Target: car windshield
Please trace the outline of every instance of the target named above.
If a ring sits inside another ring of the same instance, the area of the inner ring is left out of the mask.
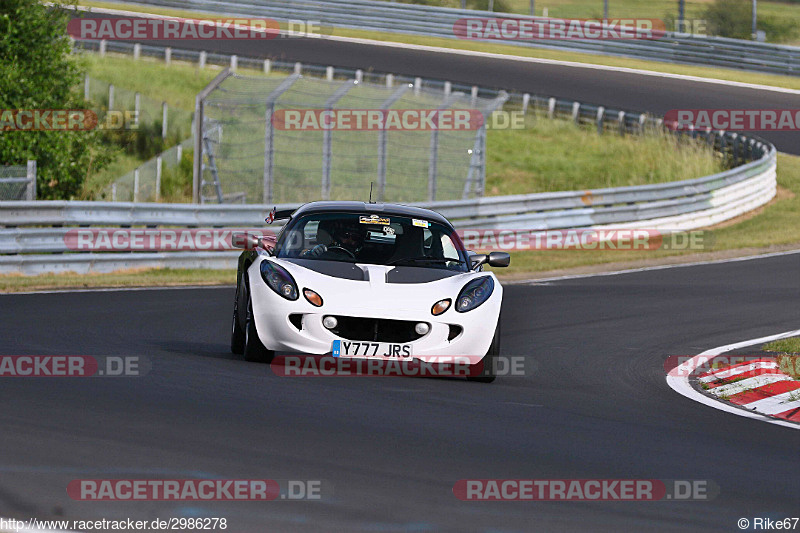
[[[291,220],[280,236],[276,245],[275,254],[278,258],[296,258],[357,263],[443,269],[467,272],[468,268],[467,257],[460,240],[450,226],[422,218],[382,214],[337,213],[314,213]]]

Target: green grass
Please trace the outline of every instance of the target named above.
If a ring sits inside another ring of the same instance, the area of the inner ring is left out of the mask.
[[[662,62],[553,50],[539,49],[517,46],[405,34],[336,28],[324,29],[322,33],[331,33],[336,36],[360,38],[394,42],[509,55],[619,67],[693,76],[795,89],[800,89],[800,77],[758,73],[729,69],[702,66],[680,65]],[[166,15],[210,19],[216,16],[191,11],[139,6],[90,0],[85,0],[79,3],[85,6],[92,6]],[[562,16],[555,13],[550,13],[555,16]],[[525,0],[515,0],[521,2]]]
[[[102,170],[94,174],[90,175],[84,183],[81,198],[88,200],[94,199],[109,185],[122,176],[138,167],[145,161],[133,155],[128,154],[117,148],[115,160]]]
[[[35,276],[11,275],[0,275],[0,292],[15,292],[51,289],[65,289],[154,286],[205,285],[232,285],[236,283],[236,273],[235,269],[227,270],[218,270],[158,269],[149,269],[145,270],[134,270],[105,274],[76,274],[72,273],[56,274],[44,274]]]
[[[800,337],[792,337],[785,339],[777,340],[764,345],[762,349],[766,351],[778,352],[793,353],[800,354]]]
[[[656,132],[642,136],[621,136],[611,131],[599,136],[593,126],[577,126],[570,121],[542,118],[528,121],[524,130],[496,130],[488,132],[487,141],[488,160],[486,195],[502,195],[538,192],[575,190],[647,184],[680,180],[712,174],[723,170],[722,162],[704,145]]]
[[[781,190],[778,197],[758,214],[735,224],[706,232],[704,250],[674,250],[630,251],[608,250],[552,250],[513,252],[510,268],[495,270],[499,274],[512,277],[524,277],[533,272],[543,272],[614,263],[621,268],[654,262],[681,262],[681,256],[689,256],[693,262],[717,258],[726,253],[737,250],[747,250],[753,253],[800,247],[800,157],[779,153],[777,181]]]

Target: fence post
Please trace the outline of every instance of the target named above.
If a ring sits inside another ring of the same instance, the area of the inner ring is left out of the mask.
[[[326,80],[330,82],[333,81],[334,77],[334,68],[333,66],[330,66],[326,67]]]
[[[36,199],[36,188],[37,171],[36,160],[27,160],[27,171],[26,176],[28,180],[26,191],[26,200],[32,201]]]
[[[207,59],[207,52],[205,51],[201,51],[199,55],[198,64],[198,68],[201,70],[205,68]]]
[[[162,131],[161,133],[162,139],[166,139],[168,130],[168,106],[166,102],[162,102]]]
[[[416,77],[414,83],[414,95],[419,97],[421,89],[422,81],[421,77]]]
[[[269,59],[265,59],[263,63],[263,66],[264,74],[270,74],[271,70],[271,60]]]
[[[445,96],[449,96],[451,94],[452,90],[452,83],[448,81],[444,81],[444,92]]]
[[[362,83],[363,79],[363,72],[361,69],[357,69],[355,73],[356,84],[357,83]]]
[[[99,53],[100,57],[104,57],[106,53],[107,42],[104,38],[100,41],[99,48]]]
[[[133,198],[133,202],[137,202],[138,200],[139,186],[139,170],[138,168],[134,170],[134,179]]]
[[[140,57],[141,53],[141,44],[139,43],[135,43],[133,47],[133,59],[137,61]]]
[[[301,75],[302,73],[302,63],[300,62],[296,62],[294,65],[294,73],[298,75]]]
[[[391,88],[394,84],[394,75],[392,74],[386,74],[386,78],[385,79],[387,88]]]
[[[577,125],[580,121],[580,103],[576,101],[577,102],[573,102],[572,111],[572,119]]]
[[[235,72],[238,66],[238,56],[234,54],[230,56],[230,68],[231,72]]]
[[[624,135],[625,131],[625,113],[624,111],[620,111],[617,118],[619,130],[619,135]]]
[[[162,172],[162,157],[159,155],[156,160],[156,169],[155,192],[155,200],[156,202],[160,201],[160,195]]]
[[[134,127],[138,129],[139,122],[139,118],[141,106],[141,96],[139,92],[135,92],[134,97]]]
[[[470,107],[475,107],[477,102],[478,94],[478,90],[479,90],[478,86],[472,86],[471,91],[471,98],[470,103],[471,101]]]
[[[556,98],[552,97],[548,99],[548,117],[549,119],[553,119],[555,114],[556,100]]]
[[[266,98],[264,156],[263,184],[262,203],[267,204],[272,203],[273,199],[274,179],[273,173],[274,161],[274,129],[272,118],[276,101],[282,93],[289,89],[302,75],[295,73],[284,79]]]
[[[231,73],[230,69],[226,68],[219,74],[196,96],[195,103],[194,126],[193,144],[194,148],[193,161],[193,179],[192,183],[193,193],[193,203],[201,203],[201,192],[203,148],[204,101],[208,94],[222,83]]]
[[[113,84],[109,84],[108,91],[108,110],[112,110],[114,106],[114,86]]]
[[[171,47],[166,47],[164,51],[164,60],[166,65],[170,65],[171,63],[171,54],[172,50]]]
[[[428,201],[435,201],[437,192],[438,158],[439,134],[438,128],[433,128],[431,133],[428,174]],[[437,113],[450,107],[461,96],[457,94],[446,98],[437,109]]]
[[[329,200],[332,186],[331,179],[332,155],[332,132],[331,128],[323,128],[322,174],[321,187],[321,196],[323,200]],[[338,101],[351,89],[356,85],[354,80],[348,80],[339,86],[336,90],[327,100],[324,105],[324,109],[328,111],[332,110]]]
[[[387,155],[387,132],[386,128],[381,128],[378,133],[378,177],[378,201],[382,201],[385,199],[386,177]],[[411,84],[402,84],[394,93],[381,104],[380,109],[385,110],[389,109],[407,90],[411,88]]]
[[[527,110],[529,106],[530,99],[530,95],[529,93],[525,93],[524,95],[523,93],[522,104],[522,111],[523,115],[527,114]]]
[[[90,79],[88,75],[89,74],[85,74],[84,79],[84,98],[87,102],[89,100],[90,92]]]

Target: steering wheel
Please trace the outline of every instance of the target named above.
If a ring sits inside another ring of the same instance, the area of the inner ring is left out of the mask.
[[[349,255],[350,257],[354,259],[356,258],[354,253],[347,249],[341,246],[333,245],[334,246],[329,246],[327,247],[327,251],[337,250],[342,251]]]

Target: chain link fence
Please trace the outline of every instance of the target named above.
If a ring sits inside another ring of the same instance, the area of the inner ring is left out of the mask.
[[[17,201],[24,200],[31,201],[36,199],[36,161],[28,161],[27,165],[13,166],[0,166],[0,201]]]
[[[119,178],[102,191],[97,200],[132,202],[145,202],[176,201],[176,198],[170,198],[173,186],[170,173],[178,167],[181,162],[192,149],[193,140],[189,138],[167,150]],[[185,194],[180,196],[178,200],[185,201]]]
[[[285,77],[250,77],[229,72],[216,79],[200,100],[203,129],[200,172],[197,190],[200,202],[285,203],[360,198],[367,199],[372,185],[375,199],[390,202],[407,202],[469,198],[482,195],[485,172],[485,121],[488,115],[505,101],[507,94],[489,98],[425,87],[421,84],[397,83],[385,78],[383,84],[357,79],[311,78],[295,73]],[[393,113],[398,117],[457,111],[481,119],[472,121],[469,128],[409,126],[389,127],[389,117]],[[371,116],[378,112],[386,124],[356,126],[356,115]],[[341,117],[354,119],[344,127]],[[324,126],[324,113],[328,113],[328,127]],[[301,117],[292,124],[290,116]]]

